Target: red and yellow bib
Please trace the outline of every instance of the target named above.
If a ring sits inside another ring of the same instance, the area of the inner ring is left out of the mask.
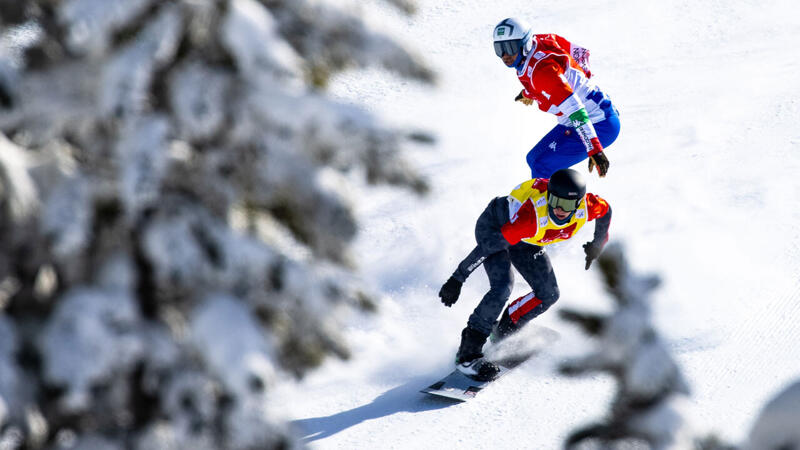
[[[582,199],[577,209],[568,222],[563,225],[556,224],[549,216],[547,205],[547,179],[532,179],[517,186],[508,196],[510,222],[503,226],[503,234],[511,244],[515,244],[521,240],[527,243],[540,246],[552,244],[570,239],[589,220],[586,204],[586,198]]]

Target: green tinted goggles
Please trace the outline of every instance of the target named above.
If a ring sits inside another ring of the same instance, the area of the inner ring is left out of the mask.
[[[548,203],[550,207],[554,209],[559,207],[563,210],[568,212],[575,211],[578,207],[582,199],[567,199],[555,196],[556,195],[550,194],[548,196]]]

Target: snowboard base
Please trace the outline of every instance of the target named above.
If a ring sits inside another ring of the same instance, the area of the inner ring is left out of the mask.
[[[461,402],[466,401],[472,398],[485,387],[505,374],[511,368],[500,366],[500,371],[495,379],[487,381],[478,381],[464,374],[457,370],[455,370],[445,377],[428,387],[419,391],[421,392]]]

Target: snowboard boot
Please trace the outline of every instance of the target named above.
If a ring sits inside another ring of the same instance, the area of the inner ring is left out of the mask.
[[[518,331],[519,327],[511,321],[507,307],[501,316],[500,320],[495,325],[490,336],[490,341],[494,344],[498,343]]]
[[[490,381],[497,377],[500,371],[497,365],[485,360],[483,357],[482,349],[488,337],[487,335],[473,329],[468,326],[462,332],[462,339],[456,357],[456,368],[464,374],[478,381]]]

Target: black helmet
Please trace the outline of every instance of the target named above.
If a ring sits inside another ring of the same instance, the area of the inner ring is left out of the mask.
[[[586,184],[582,176],[577,171],[570,169],[561,169],[552,174],[549,180],[547,198],[548,202],[548,206],[550,210],[560,206],[564,211],[575,211],[586,193]]]

